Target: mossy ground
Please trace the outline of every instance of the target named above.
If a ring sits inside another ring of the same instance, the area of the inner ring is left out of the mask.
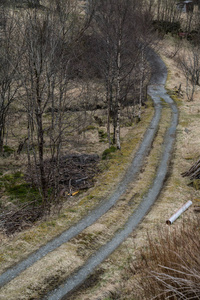
[[[3,192],[8,197],[8,201],[10,201],[16,204],[19,203],[21,204],[31,202],[37,199],[37,203],[40,204],[42,200],[39,190],[33,187],[24,180],[24,174],[18,171],[17,172],[11,173],[4,175],[0,176],[0,186],[1,192]]]

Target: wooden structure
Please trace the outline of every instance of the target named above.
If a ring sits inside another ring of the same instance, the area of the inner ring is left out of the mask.
[[[179,2],[175,5],[177,5],[177,9],[181,11],[186,13],[191,12],[193,12],[194,6],[194,5],[193,1],[181,1],[183,2]]]

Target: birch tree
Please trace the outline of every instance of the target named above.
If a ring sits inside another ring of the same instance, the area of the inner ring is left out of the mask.
[[[16,21],[14,17],[7,10],[2,8],[0,13],[1,15],[0,38],[0,153],[4,152],[3,151],[4,139],[9,111],[12,104],[16,99],[20,84],[19,78],[17,70],[23,54],[23,42],[20,44],[16,37],[17,35],[17,30]]]
[[[22,14],[19,24],[24,24],[20,35],[24,37],[25,49],[24,59],[20,67],[20,71],[23,87],[22,100],[23,98],[27,114],[28,130],[28,157],[29,167],[33,169],[33,173],[38,174],[37,179],[37,185],[40,189],[44,204],[46,205],[48,201],[49,178],[55,178],[53,193],[55,199],[59,180],[59,160],[62,148],[62,144],[66,134],[72,126],[70,116],[69,119],[65,111],[66,104],[70,101],[68,90],[69,83],[72,76],[70,66],[73,62],[74,58],[74,48],[78,46],[79,39],[87,27],[88,18],[79,21],[77,9],[70,1],[62,1],[62,11],[56,1],[51,3],[51,8],[41,13],[37,10],[28,10]],[[51,165],[47,168],[46,164],[47,158],[51,161],[55,160],[55,164]],[[44,117],[49,110],[48,120]]]
[[[189,45],[188,49],[184,52],[186,53],[181,53],[178,60],[186,80],[186,93],[188,101],[193,101],[194,94],[195,92],[196,86],[200,84],[199,79],[200,81],[200,49],[199,45],[195,46],[193,45]]]
[[[97,56],[97,63],[102,74],[106,91],[107,113],[107,130],[109,145],[111,145],[110,122],[112,117],[113,131],[113,143],[116,143],[117,148],[121,149],[120,138],[120,129],[121,109],[137,75],[135,71],[139,69],[142,61],[142,65],[140,81],[140,97],[141,95],[140,104],[142,104],[142,95],[144,79],[144,53],[149,40],[143,34],[143,30],[141,29],[149,18],[145,19],[138,16],[145,14],[143,9],[142,11],[142,2],[138,2],[133,0],[128,0],[124,1],[105,0],[103,1],[98,1],[94,21],[94,28],[96,35],[96,39],[100,40],[99,53]],[[145,12],[147,17],[149,12]],[[139,46],[144,44],[142,48]],[[138,24],[144,22],[140,25]]]

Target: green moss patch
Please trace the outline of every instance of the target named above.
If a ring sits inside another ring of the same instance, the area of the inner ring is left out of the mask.
[[[8,145],[4,145],[3,148],[3,156],[6,157],[10,156],[14,151],[15,153],[15,150],[9,146]]]
[[[111,158],[111,153],[113,153],[118,149],[114,146],[112,146],[109,148],[104,150],[103,154],[102,155],[102,159],[104,160],[108,158]]]
[[[18,200],[22,203],[26,202],[30,202],[36,199],[38,199],[40,203],[42,201],[41,197],[38,190],[29,184],[24,181],[24,175],[20,172],[15,172],[15,173],[3,175],[0,179],[0,188],[5,194],[9,196],[11,201]]]

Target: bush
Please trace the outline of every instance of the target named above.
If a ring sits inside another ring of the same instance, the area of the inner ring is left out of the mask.
[[[168,33],[173,33],[171,34],[175,33],[177,34],[180,30],[180,22],[173,22],[161,20],[155,20],[154,19],[153,24],[154,29],[167,34]]]
[[[105,150],[104,151],[102,155],[102,159],[104,160],[108,158],[111,158],[111,153],[115,152],[117,149],[116,147],[112,146],[111,147]]]
[[[8,186],[7,188],[7,192],[10,197],[10,200],[14,200],[18,199],[19,201],[23,203],[30,202],[37,199],[37,203],[41,203],[42,199],[38,189],[32,187],[28,184],[27,183],[23,183],[21,184],[17,184],[12,186]]]
[[[24,181],[24,174],[18,171],[14,173],[5,175],[0,178],[0,188],[4,188],[5,192],[10,197],[10,201],[18,199],[20,201],[19,202],[23,203],[27,201],[30,202],[36,199],[40,202],[41,202],[41,196],[38,189],[37,189],[33,187],[29,184]]]
[[[11,155],[15,150],[7,145],[4,145],[3,148],[3,155],[7,157]]]
[[[88,125],[86,128],[86,130],[95,130],[96,128],[96,127],[92,125]]]
[[[107,133],[105,132],[103,131],[105,130],[99,129],[98,133],[99,135],[99,142],[105,142],[105,140],[107,137]]]

